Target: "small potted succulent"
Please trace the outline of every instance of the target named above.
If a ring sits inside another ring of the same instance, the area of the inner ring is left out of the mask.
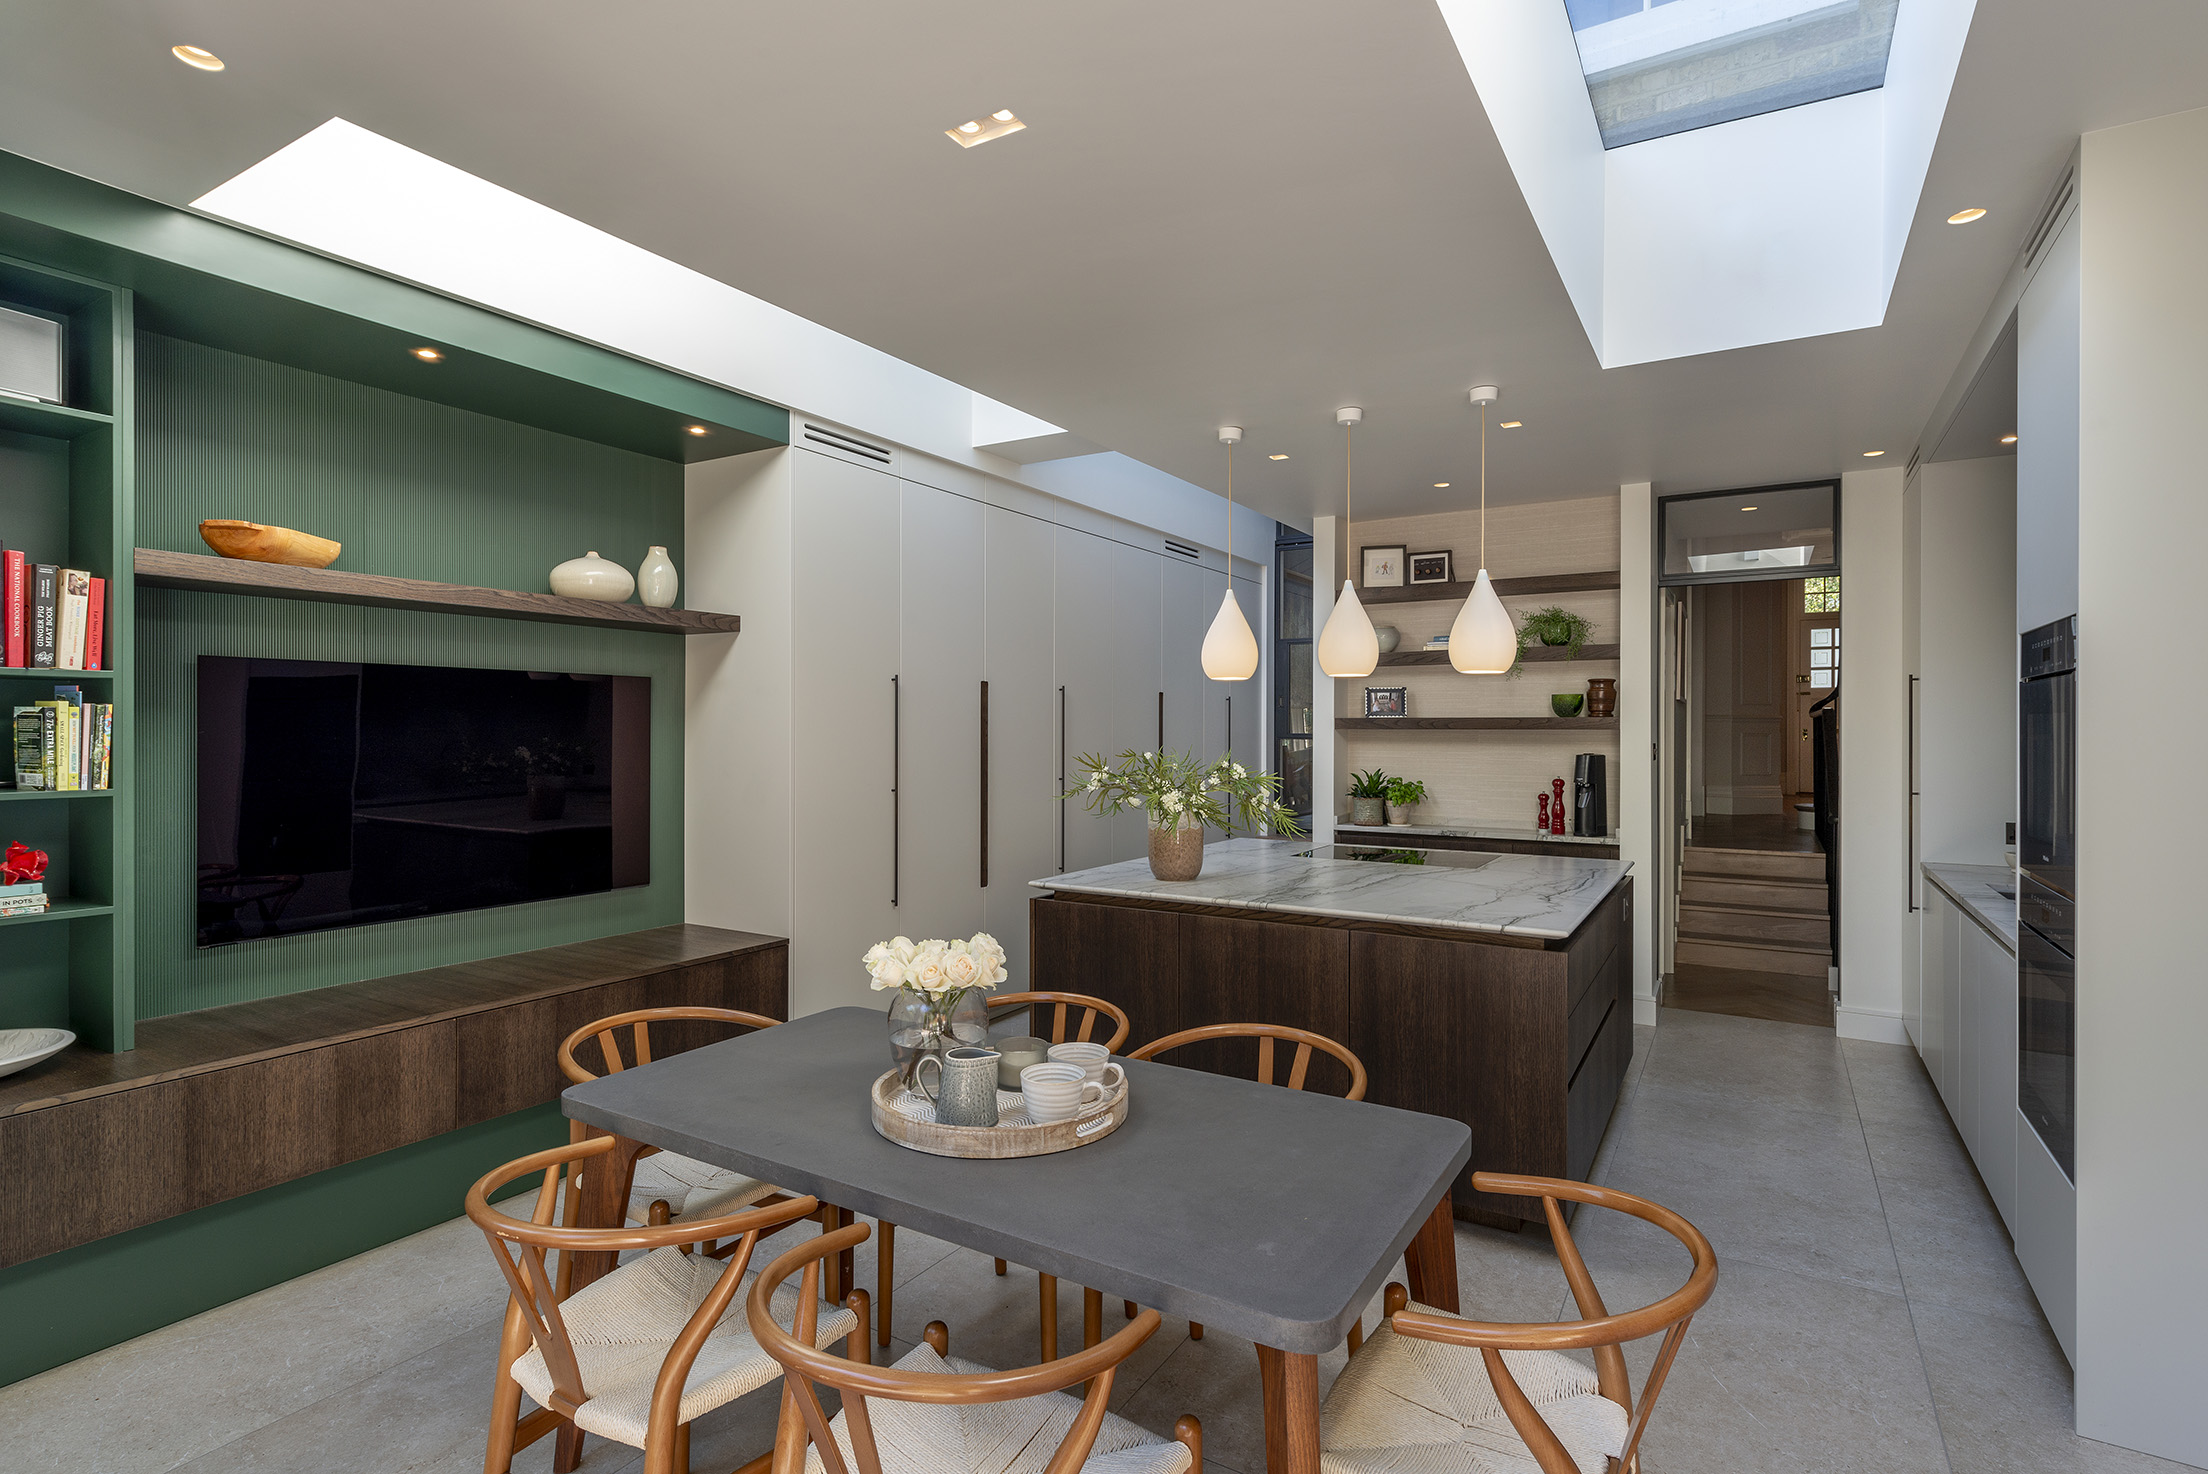
[[[1391,777],[1386,787],[1387,824],[1395,826],[1406,826],[1412,823],[1416,808],[1427,800],[1427,791],[1422,781]]]
[[[1384,821],[1384,805],[1387,797],[1388,777],[1380,768],[1353,773],[1349,793],[1351,804],[1351,822],[1356,825],[1381,825]]]

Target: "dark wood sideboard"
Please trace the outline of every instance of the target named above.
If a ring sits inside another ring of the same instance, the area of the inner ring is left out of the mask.
[[[0,1079],[0,1267],[12,1265],[550,1101],[566,1084],[554,1060],[559,1041],[593,1019],[639,1007],[703,1004],[787,1018],[789,945],[781,938],[704,926],[676,925],[143,1021],[135,1050],[110,1055],[76,1047],[32,1070]],[[668,1054],[727,1036],[720,1025],[654,1030],[655,1053]]]
[[[1039,897],[1031,902],[1032,977],[1038,987],[1098,995],[1122,1006],[1133,1024],[1126,1051],[1175,1031],[1214,1023],[1259,1021],[1308,1029],[1346,1043],[1368,1070],[1367,1101],[1462,1120],[1474,1133],[1471,1161],[1451,1193],[1456,1216],[1505,1228],[1542,1220],[1540,1201],[1475,1193],[1469,1178],[1478,1169],[1585,1179],[1608,1125],[1633,1053],[1632,880],[1628,876],[1568,939],[1553,941],[1320,917],[1072,896]],[[1189,1046],[1170,1055],[1171,1062],[1253,1077],[1256,1049],[1240,1041]],[[1315,1054],[1308,1086],[1338,1094],[1347,1088],[1347,1071],[1333,1060]]]

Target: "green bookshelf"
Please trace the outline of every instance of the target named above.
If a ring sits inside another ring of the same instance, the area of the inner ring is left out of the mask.
[[[131,683],[115,676],[128,659],[133,630],[133,505],[130,418],[134,329],[131,291],[45,266],[0,256],[0,301],[65,317],[66,406],[0,397],[0,544],[22,551],[28,560],[86,569],[107,581],[106,645],[110,671],[0,670],[0,704],[10,708],[50,695],[54,684],[75,684],[116,707],[113,789],[93,793],[0,791],[0,848],[17,839],[52,856],[45,883],[54,903],[43,915],[0,919],[9,939],[0,949],[0,1027],[59,1026],[70,1028],[90,1047],[114,1051],[131,1048],[134,1010],[130,944],[133,836]]]

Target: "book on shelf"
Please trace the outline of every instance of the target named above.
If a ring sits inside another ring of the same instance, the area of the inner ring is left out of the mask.
[[[56,655],[56,668],[75,670],[85,669],[84,657],[90,585],[90,574],[83,570],[63,568],[58,573]]]
[[[0,918],[44,913],[50,907],[49,898],[42,894],[35,897],[26,897],[18,899],[0,899]]]
[[[50,564],[36,564],[31,566],[27,623],[28,665],[32,668],[50,669],[55,666],[58,604],[58,567]]]
[[[20,790],[36,791],[45,790],[44,750],[46,743],[46,712],[38,705],[18,705],[12,711],[13,774],[15,787]]]
[[[91,576],[86,619],[83,670],[100,671],[106,669],[104,650],[106,618],[105,613],[108,580]]]
[[[28,661],[25,638],[25,615],[27,596],[27,567],[23,553],[15,549],[0,550],[0,657],[8,668],[24,668]]]
[[[16,901],[29,897],[43,897],[44,893],[43,881],[29,881],[0,886],[0,902]]]
[[[57,757],[59,780],[55,786],[59,791],[76,791],[84,786],[81,780],[83,756],[83,698],[81,688],[71,685],[57,685],[54,689],[54,697],[60,708],[57,717],[60,728],[60,739]]]

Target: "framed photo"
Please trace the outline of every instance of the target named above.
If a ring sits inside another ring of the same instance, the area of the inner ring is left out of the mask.
[[[1409,583],[1413,585],[1444,583],[1452,581],[1451,551],[1446,550],[1408,554],[1408,567]]]
[[[1370,588],[1401,587],[1405,584],[1405,560],[1406,548],[1402,545],[1390,546],[1369,546],[1361,549],[1362,565],[1361,586]]]
[[[1398,718],[1407,716],[1406,687],[1379,688],[1367,687],[1364,693],[1364,713],[1367,718]]]

